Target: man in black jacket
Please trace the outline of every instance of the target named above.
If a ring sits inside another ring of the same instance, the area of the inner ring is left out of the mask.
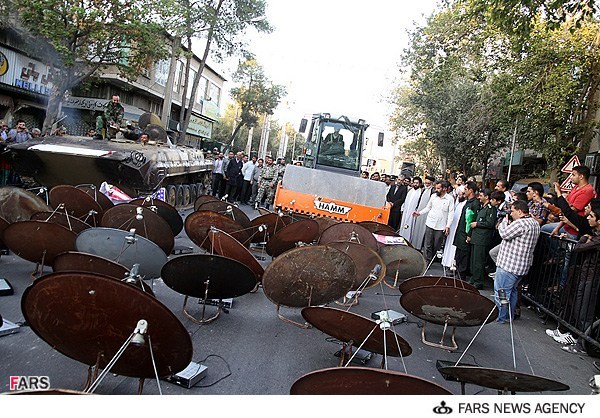
[[[230,159],[225,170],[224,179],[226,180],[225,195],[228,195],[228,200],[232,202],[236,199],[239,192],[239,185],[243,177],[241,171],[243,166],[242,157],[242,153],[238,152],[234,159]]]
[[[455,260],[458,274],[460,279],[467,280],[470,275],[470,264],[471,246],[467,241],[467,237],[470,235],[467,231],[467,212],[471,213],[473,217],[478,213],[481,207],[480,203],[477,198],[478,188],[476,182],[467,182],[465,186],[464,195],[467,200],[463,208],[461,216],[458,223],[453,243],[456,247]],[[473,221],[475,219],[469,219],[469,223]],[[468,228],[470,231],[470,224]]]
[[[404,176],[400,175],[397,179],[395,183],[391,185],[386,197],[386,201],[392,204],[392,207],[390,211],[390,216],[388,221],[388,225],[392,227],[394,230],[398,230],[402,216],[401,210],[407,194],[407,186],[403,183]]]

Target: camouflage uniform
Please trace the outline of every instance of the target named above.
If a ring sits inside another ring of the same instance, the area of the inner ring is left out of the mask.
[[[267,197],[265,201],[265,205],[269,205],[273,203],[274,196],[276,189],[276,185],[279,174],[279,167],[274,164],[269,165],[265,165],[261,174],[259,181],[259,186],[257,196],[255,201],[257,205],[262,199],[266,191]],[[273,187],[270,185],[273,184]]]

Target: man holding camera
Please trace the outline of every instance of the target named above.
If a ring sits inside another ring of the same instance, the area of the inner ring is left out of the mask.
[[[518,287],[523,277],[528,273],[533,261],[533,253],[540,234],[540,224],[529,213],[528,203],[518,200],[511,203],[511,213],[505,217],[498,227],[498,231],[502,240],[496,263],[497,267],[494,281],[495,301],[500,312],[496,321],[502,323],[508,323],[514,316],[516,310],[518,297]],[[510,309],[510,318],[509,316],[508,305]]]

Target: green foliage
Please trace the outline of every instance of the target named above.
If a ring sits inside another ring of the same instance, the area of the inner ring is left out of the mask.
[[[467,173],[483,170],[495,151],[502,151],[517,125],[519,147],[532,149],[543,154],[552,168],[559,167],[569,155],[586,153],[598,124],[595,118],[598,107],[598,92],[600,85],[600,29],[598,22],[579,19],[575,26],[572,20],[559,26],[560,20],[538,20],[539,4],[555,7],[560,2],[490,2],[473,0],[454,2],[454,6],[434,14],[423,27],[416,29],[411,35],[411,45],[404,55],[404,65],[410,68],[410,78],[397,88],[394,98],[396,109],[391,120],[394,128],[400,135],[411,139],[407,150],[416,151],[428,144],[448,165]],[[518,9],[517,3],[521,4],[522,17],[530,17],[525,44],[521,33],[505,30],[488,14],[486,19],[477,18],[477,7],[486,4],[497,9],[507,8]],[[530,16],[527,11],[534,6],[535,12]]]
[[[115,66],[121,75],[131,80],[137,78],[141,71],[155,61],[166,56],[165,31],[160,23],[161,17],[155,13],[157,9],[166,10],[171,0],[139,0],[128,2],[117,0],[12,0],[10,4],[14,20],[10,22],[12,28],[20,32],[27,48],[55,69],[54,84],[55,88],[49,102],[44,128],[48,128],[56,116],[59,103],[62,99],[66,90],[79,84],[108,66]]]
[[[239,129],[243,126],[251,127],[256,126],[260,116],[266,114],[271,116],[281,100],[287,92],[283,86],[274,84],[267,78],[262,67],[257,62],[254,58],[248,58],[240,63],[236,72],[233,76],[233,80],[239,83],[239,87],[232,88],[230,93],[234,101],[236,101],[240,109],[240,120],[236,129],[231,137],[231,142],[236,136]]]
[[[490,22],[498,27],[504,32],[515,37],[519,44],[527,41],[535,26],[535,22],[542,16],[548,29],[553,30],[560,28],[566,23],[573,29],[580,27],[583,22],[593,17],[598,11],[597,0],[468,0],[458,0],[457,2],[465,6],[473,15]]]

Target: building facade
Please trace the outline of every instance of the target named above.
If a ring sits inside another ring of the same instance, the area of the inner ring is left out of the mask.
[[[85,86],[76,86],[67,93],[61,105],[60,124],[72,135],[86,135],[90,129],[94,129],[96,116],[100,114],[113,94],[119,95],[125,110],[125,119],[136,122],[143,113],[149,112],[160,115],[163,107],[170,61],[166,59],[155,63],[132,82],[119,75],[116,67],[108,67],[97,79]],[[9,31],[3,31],[0,35],[0,119],[12,127],[18,119],[24,119],[29,129],[42,127],[48,100],[52,87],[52,72],[49,66],[24,50],[17,34]],[[205,66],[194,102],[190,124],[185,134],[179,132],[177,120],[183,103],[188,104],[191,88],[191,82],[197,75],[201,60],[196,55],[192,55],[191,64],[190,85],[184,102],[183,98],[185,61],[177,60],[173,89],[171,111],[171,119],[165,128],[177,138],[178,142],[199,148],[207,148],[212,142],[213,124],[218,120],[225,78],[209,66]]]

